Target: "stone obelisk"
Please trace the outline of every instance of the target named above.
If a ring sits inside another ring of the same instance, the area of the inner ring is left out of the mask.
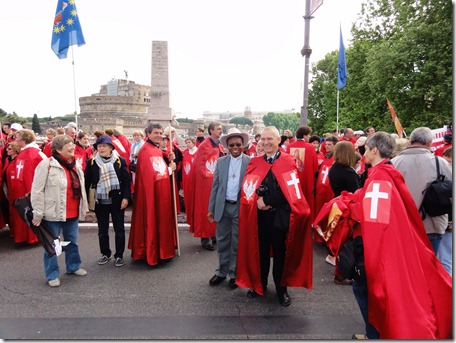
[[[172,118],[172,111],[169,105],[169,87],[168,64],[168,47],[166,41],[152,41],[152,58],[151,81],[151,96],[150,105],[147,112],[148,116],[147,122],[158,122],[165,128],[170,125],[170,121],[172,121],[171,125],[176,126],[177,124]]]

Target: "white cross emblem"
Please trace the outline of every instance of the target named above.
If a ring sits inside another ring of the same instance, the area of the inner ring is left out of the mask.
[[[19,179],[20,177],[21,170],[24,168],[23,160],[20,160],[16,166],[17,171],[17,175],[16,178]]]
[[[323,176],[321,183],[324,184],[326,183],[326,180],[329,173],[329,168],[326,166],[324,170],[320,173],[324,175]]]
[[[378,207],[378,203],[379,199],[388,199],[388,193],[384,192],[380,192],[380,184],[378,183],[373,183],[372,190],[371,192],[366,192],[365,197],[366,198],[371,198],[370,217],[370,219],[377,219]]]
[[[299,182],[299,181],[298,177],[297,179],[295,173],[291,173],[290,176],[291,176],[291,180],[287,181],[287,185],[293,185],[295,189],[297,196],[298,199],[301,199],[301,196],[300,191],[298,186]]]

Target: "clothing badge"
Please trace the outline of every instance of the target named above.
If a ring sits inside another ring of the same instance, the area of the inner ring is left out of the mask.
[[[319,175],[319,180],[321,184],[327,184],[329,171],[330,167],[326,165],[323,165],[322,168],[322,170]]]
[[[372,181],[367,187],[366,193],[362,202],[363,206],[364,220],[367,222],[372,222],[376,223],[389,224],[390,220],[391,200],[391,194],[392,186],[389,181]]]
[[[16,178],[14,179],[22,181],[23,179],[23,171],[25,164],[24,160],[21,159],[17,161],[16,166]]]
[[[185,173],[185,175],[188,175],[191,170],[191,164],[187,162],[185,163],[184,164],[183,169]]]
[[[301,189],[299,186],[300,182],[296,172],[292,171],[293,172],[287,172],[282,174],[282,178],[285,180],[287,187],[287,191],[292,201],[293,202],[301,199],[302,198]]]
[[[217,163],[217,159],[216,158],[212,156],[207,160],[205,165],[206,167],[206,176],[212,176],[214,175]]]
[[[153,168],[157,173],[156,179],[159,180],[166,177],[168,173],[168,169],[162,157],[157,156],[153,156],[150,158],[152,165]]]
[[[242,199],[245,198],[249,203],[255,194],[255,191],[259,182],[259,176],[257,175],[247,175],[245,179],[242,188],[243,193]]]
[[[304,166],[305,152],[305,148],[298,147],[300,148],[290,148],[290,155],[295,157],[296,161],[296,166],[299,171],[302,172],[304,171]]]

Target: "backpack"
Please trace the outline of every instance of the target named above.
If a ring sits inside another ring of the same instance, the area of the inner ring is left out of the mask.
[[[452,209],[452,180],[445,180],[445,176],[440,174],[439,161],[438,157],[436,155],[435,157],[437,173],[437,179],[430,184],[425,190],[423,190],[424,197],[419,209],[423,221],[426,217],[426,215],[433,217],[451,213]]]

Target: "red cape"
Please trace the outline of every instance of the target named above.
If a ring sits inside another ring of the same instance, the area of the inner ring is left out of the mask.
[[[327,202],[334,198],[334,193],[330,184],[328,173],[329,173],[329,170],[334,162],[334,158],[332,154],[331,157],[324,157],[323,161],[318,170],[318,174],[316,179],[315,188],[315,200],[314,213],[316,218],[323,205]]]
[[[8,192],[8,199],[11,205],[17,199],[23,196],[31,191],[32,184],[36,167],[46,156],[37,148],[33,147],[28,147],[20,152],[14,160],[7,166],[6,173]],[[15,243],[26,242],[29,244],[39,242],[36,236],[30,228],[22,219],[12,205],[10,207],[10,223],[13,228],[13,239]]]
[[[314,186],[315,174],[318,168],[318,158],[315,149],[313,145],[303,140],[298,140],[288,145],[286,152],[292,156],[297,156],[299,151],[299,159],[296,157],[296,164],[301,185],[302,190],[311,210],[311,217],[313,221],[315,215],[314,210],[314,196],[313,192]]]
[[[436,257],[425,231],[423,223],[410,193],[400,172],[391,165],[383,162],[369,169],[365,186],[354,194],[345,192],[339,197],[350,203],[350,218],[360,222],[364,246],[364,254],[368,288],[369,320],[379,332],[382,339],[452,339],[452,280]],[[376,195],[381,195],[376,201]]]
[[[209,223],[207,216],[209,201],[216,164],[219,157],[220,152],[223,152],[223,148],[221,144],[217,146],[213,146],[211,139],[208,137],[200,144],[197,151],[194,155],[193,173],[191,173],[191,179],[193,190],[194,188],[192,205],[190,211],[192,214],[190,232],[193,232],[195,237],[209,238],[215,236],[216,222]]]
[[[88,156],[87,153],[86,148],[85,148],[78,144],[76,144],[75,147],[75,158],[77,162],[81,165],[82,171],[86,171],[85,170],[87,163]]]
[[[172,201],[171,187],[170,178],[167,165],[165,164],[161,150],[151,143],[146,142],[139,151],[138,160],[136,170],[135,194],[133,207],[130,233],[128,247],[132,252],[132,260],[138,260],[145,259],[149,265],[156,265],[159,259],[168,259],[175,256],[176,233],[176,226]]]
[[[130,149],[127,150],[119,139],[114,136],[110,136],[112,140],[114,146],[117,153],[126,160],[126,161],[128,168],[130,164]]]
[[[183,152],[183,163],[182,174],[182,184],[184,192],[184,200],[187,222],[192,229],[192,210],[193,206],[192,206],[194,194],[193,193],[193,186],[191,180],[191,174],[193,170],[193,166],[194,154],[189,154],[188,149]]]
[[[423,339],[436,338],[447,339],[452,338],[452,280],[436,257],[425,231],[423,223],[410,193],[400,172],[391,165],[382,163],[370,169],[365,187],[359,193],[364,208],[361,223],[363,239],[365,247],[365,262],[369,288],[369,320],[380,333],[380,338],[392,338]],[[386,191],[382,188],[385,182],[391,184],[391,199],[390,206],[381,205],[382,199],[377,200],[383,208],[379,214],[377,222],[373,222],[367,210],[373,199],[366,197],[368,191],[375,191],[375,184],[380,184],[380,192]],[[378,263],[380,255],[382,263]]]
[[[297,171],[294,157],[283,153],[273,164],[266,163],[263,156],[252,157],[243,180],[240,209],[238,234],[237,281],[238,286],[254,289],[258,294],[263,294],[260,273],[259,246],[258,237],[258,215],[257,202],[258,196],[255,191],[259,186],[271,168],[291,208],[290,225],[286,242],[286,253],[285,264],[281,282],[282,286],[312,288],[312,233],[310,227],[310,208],[303,194],[299,182],[296,186],[287,184],[293,177],[297,179]]]

